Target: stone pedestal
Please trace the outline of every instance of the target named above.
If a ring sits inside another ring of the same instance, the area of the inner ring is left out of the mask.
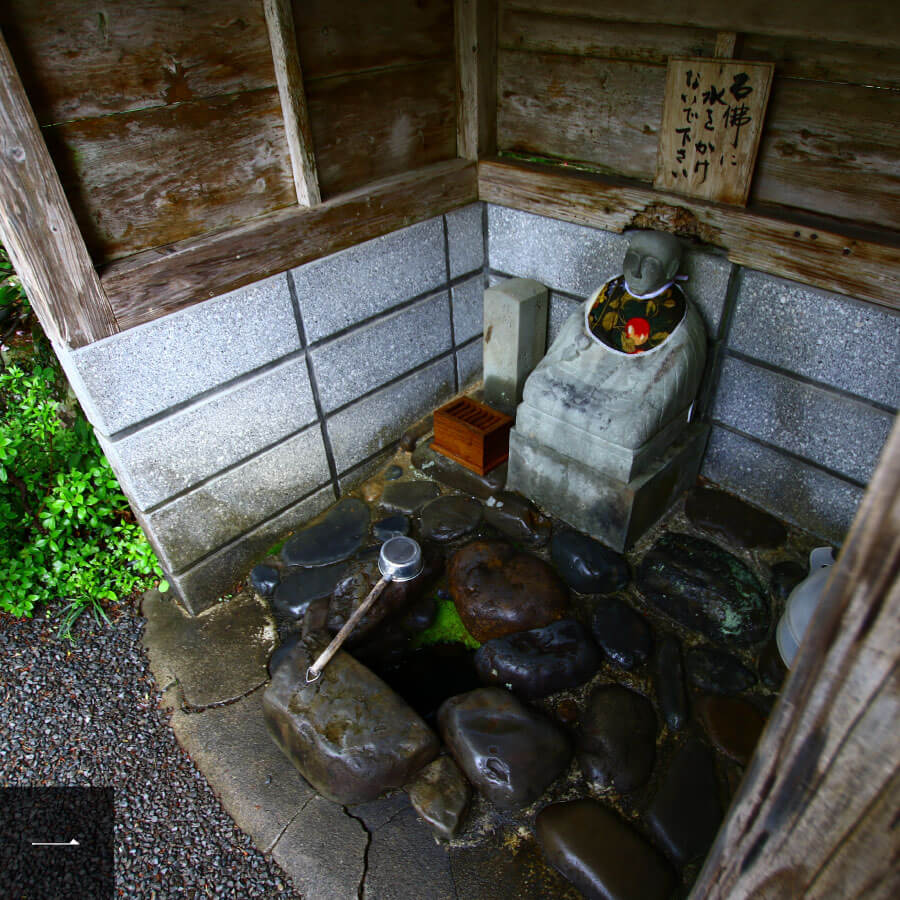
[[[507,488],[522,493],[543,509],[620,552],[630,546],[662,516],[680,493],[693,485],[698,474],[709,433],[709,425],[691,424],[682,435],[635,477],[625,482],[543,444],[514,428],[510,435],[510,455]]]
[[[512,416],[521,398],[524,382],[545,353],[548,309],[548,289],[532,279],[515,278],[507,280],[484,291],[484,403]]]

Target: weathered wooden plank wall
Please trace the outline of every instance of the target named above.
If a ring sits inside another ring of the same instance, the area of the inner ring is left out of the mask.
[[[594,3],[563,0],[501,0],[498,75],[498,145],[501,151],[587,163],[600,172],[652,182],[668,56],[713,56],[718,27],[738,32],[736,57],[776,62],[776,75],[751,194],[751,203],[775,204],[891,228],[900,220],[900,59],[895,28],[879,27],[878,3],[865,3],[869,19],[841,4],[840,15],[828,15],[829,4],[783,4],[768,0],[726,9],[714,0],[665,4],[652,0]]]
[[[143,251],[231,227],[298,203],[262,0],[220,0],[214,4],[159,0],[139,4],[113,0],[88,5],[76,0],[53,0],[39,4],[11,0],[0,8],[0,22],[71,206],[97,266]],[[391,0],[387,2],[295,0],[293,10],[320,188],[325,199],[365,184],[456,156],[455,68],[452,0]]]

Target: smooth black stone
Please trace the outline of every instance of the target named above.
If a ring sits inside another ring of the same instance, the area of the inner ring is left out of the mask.
[[[423,769],[407,789],[410,801],[416,812],[438,837],[449,840],[458,832],[470,800],[471,788],[456,764],[449,756],[441,756]]]
[[[345,562],[332,565],[305,569],[290,575],[282,581],[276,589],[271,602],[274,611],[283,616],[296,619],[302,617],[311,601],[329,597],[347,569]]]
[[[685,505],[685,514],[692,524],[723,538],[737,546],[749,548],[773,548],[782,545],[787,540],[787,531],[783,523],[773,516],[757,509],[731,494],[709,487],[700,487],[689,492]]]
[[[681,865],[705,855],[715,836],[722,818],[722,808],[719,800],[712,752],[695,738],[689,738],[676,753],[645,815],[645,821],[654,836],[667,853]]]
[[[652,630],[646,620],[626,603],[616,598],[606,598],[598,603],[592,615],[592,631],[596,641],[614,663],[629,671],[649,659],[653,644]]]
[[[650,776],[654,765],[657,722],[652,705],[645,697],[623,686],[614,684],[600,686],[593,691],[581,719],[580,733],[576,743],[577,758],[587,780],[599,788],[615,787],[620,793],[627,793],[643,785]]]
[[[480,524],[482,517],[482,504],[474,498],[459,496],[444,496],[429,502],[422,511],[420,522],[420,534],[423,539],[445,543],[458,538],[473,531]]]
[[[317,521],[303,528],[287,541],[281,551],[281,556],[286,565],[311,567],[328,565],[349,558],[362,544],[368,531],[370,518],[369,508],[364,502],[356,498],[344,498],[338,502]]]
[[[474,652],[461,644],[440,644],[428,645],[410,652],[407,644],[405,653],[375,659],[376,648],[365,655],[364,661],[414,709],[430,726],[435,724],[439,708],[448,698],[471,691],[481,686],[474,665]]]
[[[433,481],[417,480],[417,481],[391,482],[385,486],[380,502],[383,507],[400,513],[411,514],[417,511],[426,504],[440,495],[440,487]]]
[[[772,593],[781,603],[785,603],[793,589],[808,575],[808,568],[793,561],[782,561],[771,566],[771,587]]]
[[[482,681],[489,685],[509,685],[514,693],[526,699],[543,697],[582,684],[596,672],[602,662],[602,656],[583,627],[575,619],[559,620],[547,626],[494,639],[483,644],[475,653],[475,667]]]
[[[655,660],[656,690],[661,712],[670,731],[680,731],[687,724],[689,712],[680,644],[672,635],[665,635],[657,641]]]
[[[586,798],[545,806],[535,819],[536,836],[547,860],[588,898],[602,898],[606,900],[664,900],[669,897],[676,883],[675,873],[664,857],[636,831],[611,810],[596,800]]]
[[[392,537],[408,535],[410,530],[410,522],[406,515],[398,514],[381,519],[374,524],[372,529],[373,537],[382,542],[386,541]]]
[[[742,664],[739,660],[729,654],[710,648],[697,647],[687,651],[685,663],[689,680],[694,687],[707,692],[726,695],[739,693],[752,687],[758,681],[755,673]]]
[[[484,514],[485,521],[512,541],[534,547],[543,546],[550,538],[552,527],[551,520],[545,516],[527,499],[513,492],[503,491],[494,495],[493,502],[489,502],[485,505]]]
[[[384,477],[386,481],[392,481],[401,477],[403,473],[403,469],[399,466],[395,465],[391,465],[385,470]]]
[[[276,670],[290,655],[292,650],[302,639],[301,633],[293,633],[275,649],[270,657],[268,664],[268,670],[270,679]]]
[[[252,569],[250,573],[250,585],[259,595],[266,598],[271,597],[280,582],[281,578],[279,570],[271,565],[259,564]]]
[[[755,706],[741,698],[712,696],[708,695],[700,698],[697,704],[698,714],[713,744],[724,754],[740,765],[746,767],[749,763],[765,725],[766,718]]]
[[[551,556],[554,564],[562,577],[571,588],[582,593],[609,594],[626,587],[630,578],[628,564],[623,556],[586,535],[570,530],[564,530],[553,535],[551,543]]]
[[[438,714],[439,731],[454,758],[473,785],[498,807],[505,810],[517,809],[533,803],[567,766],[572,754],[569,743],[557,726],[522,704],[510,692],[497,688],[483,688],[446,700]]]
[[[484,500],[496,494],[504,488],[508,465],[504,463],[482,476],[462,466],[453,460],[431,449],[427,440],[417,446],[412,454],[411,461],[413,466],[427,476],[433,478],[454,489]]]
[[[648,552],[638,567],[636,584],[643,596],[660,611],[680,624],[703,634],[714,641],[741,646],[757,643],[767,636],[770,623],[769,602],[757,579],[739,559],[711,542],[671,531],[662,537]]]

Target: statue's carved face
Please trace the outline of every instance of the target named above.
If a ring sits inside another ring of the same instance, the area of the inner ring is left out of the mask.
[[[680,262],[680,246],[675,238],[670,235],[656,232],[646,232],[634,235],[630,242],[623,264],[623,273],[631,292],[640,296],[657,290],[676,276]]]

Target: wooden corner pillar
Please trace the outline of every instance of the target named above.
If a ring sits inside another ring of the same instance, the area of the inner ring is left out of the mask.
[[[306,98],[296,39],[296,34],[290,0],[264,0],[264,10],[281,104],[298,203],[301,207],[311,207],[321,202],[321,197]]]
[[[497,0],[454,0],[454,11],[457,79],[457,156],[474,161],[496,154],[497,146],[497,74],[498,6]]]
[[[0,235],[41,324],[48,336],[73,348],[83,346],[119,331],[113,311],[93,266],[82,236],[75,221],[4,39],[0,35]]]
[[[900,896],[900,590],[900,418],[894,426],[791,673],[761,739],[737,796],[690,896],[712,900],[796,898],[892,898]]]

